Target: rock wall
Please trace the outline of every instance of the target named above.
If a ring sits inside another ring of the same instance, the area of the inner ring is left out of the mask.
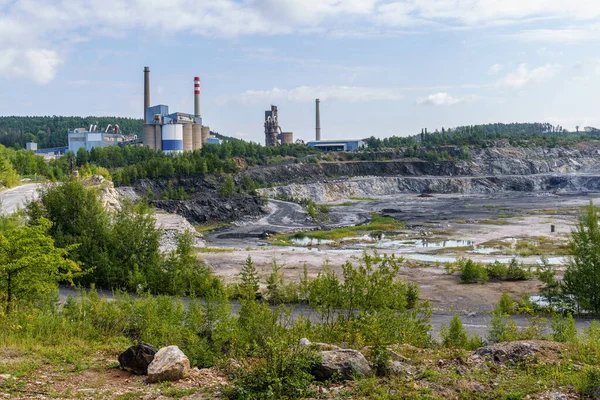
[[[343,179],[332,179],[314,183],[302,184],[297,183],[271,188],[261,189],[261,193],[269,197],[281,196],[303,198],[309,198],[318,203],[338,202],[354,197],[365,197],[391,195],[405,193],[491,193],[503,191],[522,191],[529,192],[557,190],[567,192],[594,191],[600,191],[600,175],[540,175],[508,176],[464,177],[358,177]]]

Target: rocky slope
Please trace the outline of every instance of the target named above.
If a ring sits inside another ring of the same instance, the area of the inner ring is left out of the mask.
[[[390,195],[401,193],[490,193],[502,191],[552,191],[556,190],[572,192],[587,191],[596,191],[600,189],[600,157],[598,148],[552,149],[535,148],[529,149],[504,147],[473,151],[471,161],[453,161],[431,162],[416,160],[404,160],[285,165],[250,171],[254,178],[278,186],[262,189],[261,193],[270,197],[281,195],[311,199],[317,202],[335,202],[354,197]]]

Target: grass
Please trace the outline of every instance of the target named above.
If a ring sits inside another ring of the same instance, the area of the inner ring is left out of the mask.
[[[487,220],[482,220],[478,221],[479,224],[492,225],[508,225],[511,223],[505,220],[495,220],[485,219]]]
[[[377,198],[367,197],[350,197],[351,200],[360,201],[374,201],[378,200]]]
[[[542,236],[538,237],[532,237],[516,238],[514,245],[510,242],[501,240],[491,240],[480,244],[478,247],[493,248],[505,253],[525,257],[535,255],[552,255],[556,256],[567,255],[569,254],[568,244],[567,240],[562,240]]]
[[[371,216],[371,222],[363,225],[340,228],[330,230],[298,232],[293,235],[283,234],[277,235],[273,237],[273,241],[278,244],[291,244],[290,239],[295,238],[300,239],[308,237],[308,238],[326,240],[339,240],[341,239],[375,231],[380,231],[384,232],[389,231],[396,231],[405,228],[405,224],[402,222],[390,217],[384,217],[378,214],[372,213]]]
[[[203,247],[198,249],[199,254],[200,253],[230,253],[234,252],[234,249],[229,248],[211,247]]]
[[[213,223],[215,224],[198,225],[194,226],[195,230],[199,233],[201,234],[205,234],[220,228],[228,227],[231,225],[227,223]]]

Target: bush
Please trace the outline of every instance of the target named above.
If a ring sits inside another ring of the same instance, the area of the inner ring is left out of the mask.
[[[574,342],[577,336],[577,330],[573,316],[569,313],[566,318],[558,315],[554,316],[552,320],[552,337],[555,341],[564,343],[569,342]]]
[[[487,265],[486,268],[489,278],[494,279],[505,279],[507,275],[508,268],[505,264],[498,261],[495,261],[495,262]]]
[[[486,269],[479,263],[477,263],[469,259],[468,260],[462,259],[459,262],[461,266],[461,279],[463,283],[485,283],[488,279],[488,275]]]
[[[577,390],[581,395],[596,398],[600,397],[600,369],[596,367],[589,367],[584,370],[583,376],[581,380],[577,385]]]
[[[517,260],[513,258],[509,264],[507,270],[506,279],[510,281],[514,281],[527,280],[531,278],[532,274],[530,270],[523,267],[522,264],[520,265]]]
[[[497,305],[497,309],[501,312],[505,314],[509,315],[513,314],[515,310],[515,306],[514,302],[509,296],[506,292],[504,292],[501,297]]]
[[[513,341],[518,339],[518,329],[514,321],[510,317],[496,308],[492,313],[492,318],[491,320],[487,338],[489,342],[493,343],[509,341]]]
[[[442,344],[444,347],[455,348],[466,348],[469,340],[467,331],[463,326],[458,314],[454,314],[454,315],[449,325],[449,329],[445,324],[442,324],[441,329],[440,335],[442,340]]]

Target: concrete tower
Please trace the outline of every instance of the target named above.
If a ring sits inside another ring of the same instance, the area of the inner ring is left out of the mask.
[[[320,115],[320,99],[316,99],[316,141],[320,141],[321,139],[321,134]]]
[[[149,67],[144,67],[144,105],[143,120],[145,123],[149,123],[151,121],[147,121],[146,115],[146,111],[150,106],[150,71]]]
[[[194,81],[194,109],[195,117],[199,118],[201,117],[200,102],[200,78],[195,76]]]

